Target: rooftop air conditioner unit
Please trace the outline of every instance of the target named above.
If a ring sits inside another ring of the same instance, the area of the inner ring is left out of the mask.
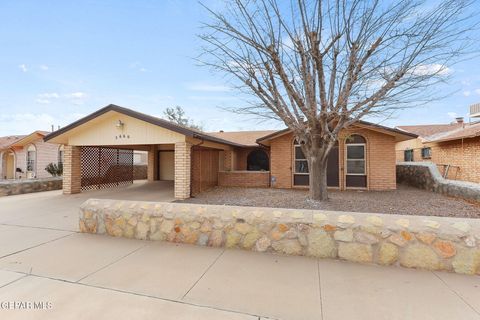
[[[480,116],[480,103],[478,103],[470,106],[470,118],[479,118]]]

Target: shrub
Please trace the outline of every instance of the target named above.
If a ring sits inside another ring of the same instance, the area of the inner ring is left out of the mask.
[[[45,170],[53,176],[55,177],[58,176],[62,176],[63,174],[63,163],[59,163],[57,164],[53,163],[49,163],[46,167]]]

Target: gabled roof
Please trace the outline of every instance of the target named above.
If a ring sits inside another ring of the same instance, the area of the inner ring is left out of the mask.
[[[24,137],[26,136],[24,135],[17,135],[13,136],[8,136],[0,137],[0,150],[9,148],[12,144],[18,141]]]
[[[388,127],[376,124],[361,120],[360,120],[352,124],[359,126],[364,127],[383,132],[384,133],[392,135],[399,139],[399,141],[416,138],[419,136],[416,134],[407,132],[393,128]],[[292,131],[288,128],[282,130],[274,132],[258,139],[257,138],[257,143],[261,143],[263,141],[267,141]]]
[[[155,117],[129,109],[112,104],[100,109],[93,113],[47,135],[44,140],[48,141],[90,121],[108,112],[112,111],[120,113],[146,122],[184,135],[190,137],[233,146],[241,147],[244,145],[212,136],[203,132],[178,125],[166,120]]]
[[[466,124],[455,129],[445,132],[438,133],[424,138],[424,142],[441,142],[450,141],[468,138],[472,138],[480,136],[480,122],[470,124]]]
[[[248,146],[258,146],[256,141],[260,138],[273,133],[277,132],[277,130],[263,130],[261,131],[232,131],[226,132],[222,131],[218,132],[209,132],[208,135],[212,136],[226,140],[243,145]]]
[[[10,147],[19,147],[24,146],[37,140],[45,137],[50,132],[38,130],[36,131],[35,131],[30,134],[23,136],[22,138],[15,142],[10,145]]]
[[[458,123],[454,122],[456,123],[444,124],[417,125],[397,126],[396,128],[403,131],[416,134],[422,138],[427,137],[432,135],[457,129],[462,127],[462,123]]]

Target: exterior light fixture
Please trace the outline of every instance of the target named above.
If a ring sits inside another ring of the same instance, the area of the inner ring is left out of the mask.
[[[123,129],[124,125],[124,124],[125,123],[120,120],[118,120],[117,124],[116,122],[116,127],[119,129]]]

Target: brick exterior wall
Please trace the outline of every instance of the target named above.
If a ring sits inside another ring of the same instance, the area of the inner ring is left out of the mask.
[[[351,134],[358,134],[364,137],[367,141],[366,149],[367,183],[368,190],[388,190],[396,188],[395,149],[395,137],[371,130],[363,129],[353,129],[344,130],[340,133],[339,146],[339,159],[340,189],[345,190],[345,138]],[[293,144],[293,134],[286,134],[271,141],[270,150],[270,162],[271,174],[276,180],[271,187],[280,188],[292,188]]]
[[[147,157],[147,178],[149,182],[157,180],[158,174],[158,155],[157,146],[155,145],[151,145]]]
[[[180,199],[185,199],[190,197],[191,177],[191,144],[186,142],[176,142],[175,145],[175,169],[174,194],[175,198]]]
[[[431,161],[438,165],[447,165],[454,166],[449,169],[449,176],[446,178],[480,183],[480,137],[466,139],[440,143],[431,145]],[[443,176],[443,167],[439,166],[440,170]]]
[[[41,140],[34,143],[36,148],[36,178],[47,178],[52,176],[45,169],[48,164],[53,163],[58,164],[58,157],[59,145],[45,142]]]
[[[218,174],[218,185],[226,187],[270,187],[270,172],[248,171],[220,171]]]
[[[81,151],[80,147],[72,146],[64,146],[64,158],[63,191],[64,194],[73,194],[81,192],[81,166],[80,159]]]

